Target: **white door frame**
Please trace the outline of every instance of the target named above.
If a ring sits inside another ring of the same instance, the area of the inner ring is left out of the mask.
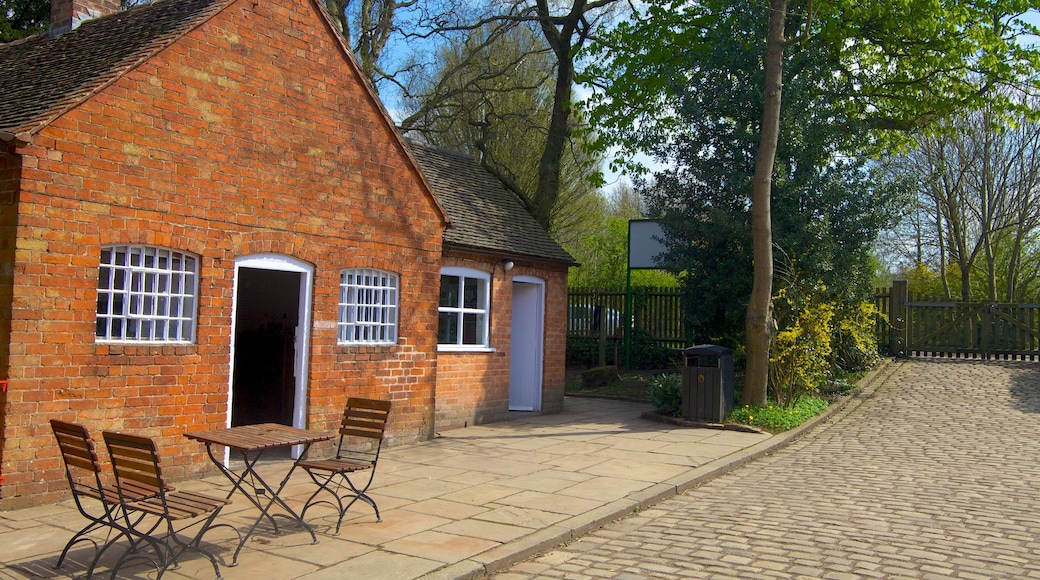
[[[517,351],[515,342],[511,344],[510,353],[510,401],[512,402],[513,379],[513,364],[521,364],[522,368],[535,369],[534,378],[533,392],[530,400],[533,404],[516,406],[509,404],[510,410],[541,411],[544,369],[545,325],[545,308],[546,284],[543,279],[530,276],[514,276],[512,280],[514,290],[516,283],[536,285],[538,294],[537,301],[534,312],[521,311],[517,310],[517,302],[514,293],[512,308],[512,314],[514,322],[517,318],[535,321],[533,336],[536,340],[529,359],[522,361],[516,359]]]
[[[234,337],[236,330],[237,306],[239,286],[239,271],[244,268],[300,273],[299,323],[296,332],[294,346],[295,351],[294,364],[295,385],[293,407],[293,427],[306,428],[307,375],[309,360],[309,342],[311,330],[312,289],[315,269],[310,264],[285,255],[269,253],[262,253],[236,258],[235,263],[231,325],[230,367],[228,389],[228,406],[226,424],[230,428],[233,393],[235,349]],[[294,457],[299,454],[301,446],[297,446],[292,453]]]

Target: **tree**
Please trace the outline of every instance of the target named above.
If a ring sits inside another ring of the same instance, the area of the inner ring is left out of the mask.
[[[697,71],[683,70],[687,82],[675,91],[675,107],[681,119],[666,141],[652,149],[667,167],[636,183],[639,193],[647,200],[649,215],[663,217],[671,242],[669,257],[672,271],[680,271],[686,296],[688,331],[695,341],[742,348],[747,305],[753,282],[750,200],[758,140],[757,127],[762,111],[760,87],[763,71],[745,66],[758,55],[755,41],[769,25],[766,16],[751,3],[732,7],[727,28],[715,27],[705,32],[710,52],[700,55]],[[890,222],[900,190],[861,159],[838,156],[835,144],[851,137],[844,128],[831,125],[832,104],[820,101],[815,94],[828,72],[827,59],[816,51],[794,49],[784,90],[785,104],[776,154],[771,202],[774,208],[772,230],[774,248],[779,250],[778,266],[788,279],[800,278],[828,289],[824,299],[851,306],[866,297],[874,269],[871,247],[877,233]]]
[[[0,0],[0,43],[8,42],[46,31],[49,25],[50,13],[50,0]]]
[[[550,72],[551,99],[542,139],[537,148],[535,181],[529,188],[506,182],[528,202],[529,210],[539,223],[551,231],[554,211],[569,178],[565,169],[567,157],[574,157],[572,135],[581,124],[574,116],[573,90],[576,53],[595,36],[601,19],[606,19],[619,0],[573,0],[569,3],[556,3],[545,0],[514,0],[475,2],[444,0],[433,2],[394,2],[387,0],[364,0],[353,12],[350,0],[326,0],[331,11],[336,14],[345,33],[366,34],[352,45],[366,73],[382,94],[397,93],[400,100],[412,107],[397,123],[401,131],[425,133],[428,129],[427,122],[435,109],[452,110],[462,85],[456,76],[471,77],[475,62],[472,57],[488,50],[519,26],[536,32],[543,38],[532,57],[549,56],[546,72]],[[441,46],[452,46],[455,51],[465,44],[467,57],[448,64],[429,61],[430,55],[439,55]],[[483,71],[485,79],[501,74],[501,81],[508,82],[508,65],[500,69],[490,68]],[[391,45],[399,48],[389,63],[386,47]],[[494,173],[499,169],[494,162],[485,166]],[[479,143],[472,142],[469,149],[478,148]]]
[[[913,145],[905,152],[892,157],[887,166],[896,176],[916,184],[916,211],[903,219],[900,230],[907,231],[907,224],[918,232],[909,265],[933,268],[942,282],[944,296],[950,299],[955,288],[961,300],[983,299],[1012,301],[1032,299],[1036,294],[1035,282],[1038,274],[1037,239],[1040,232],[1040,124],[1022,113],[1007,126],[998,126],[989,106],[981,110],[964,112],[944,125],[941,133],[915,135]]]
[[[828,59],[830,75],[819,77],[816,98],[836,104],[830,124],[846,127],[851,135],[870,135],[869,143],[883,147],[901,139],[891,133],[923,127],[956,111],[986,102],[1003,112],[1022,108],[995,89],[1009,85],[1033,90],[1040,61],[1035,50],[1017,41],[1019,35],[1038,31],[1021,19],[1022,13],[1040,2],[1015,0],[910,0],[868,3],[840,1],[817,6],[810,0],[771,0],[766,10],[769,26],[757,43],[760,56],[744,66],[762,70],[762,117],[757,128],[759,139],[751,197],[755,283],[746,318],[748,365],[743,402],[751,404],[765,404],[771,325],[769,301],[773,269],[770,201],[784,70],[791,66],[791,57],[784,50],[795,46]],[[707,0],[693,4],[669,0],[652,1],[638,17],[618,28],[603,45],[610,47],[597,56],[602,65],[593,69],[603,81],[594,117],[607,141],[639,150],[644,143],[664,143],[672,129],[683,122],[674,106],[674,94],[710,53],[709,32],[717,28],[733,29],[729,21],[739,12],[731,1]],[[846,139],[837,140],[838,149],[863,150]]]
[[[414,129],[427,142],[471,154],[534,211],[534,203],[529,193],[537,188],[539,160],[545,147],[553,103],[553,59],[537,31],[525,24],[504,31],[494,27],[478,29],[440,49],[440,73],[429,81],[430,87],[421,91],[410,109],[423,114],[408,114]],[[557,198],[550,211],[549,232],[558,237],[584,219],[585,198],[597,195],[590,176],[598,169],[598,159],[583,147],[569,146],[559,161],[563,169]]]
[[[623,183],[618,185],[605,196],[599,195],[594,196],[595,201],[580,229],[572,232],[563,232],[560,241],[582,266],[570,270],[568,281],[570,286],[584,288],[625,288],[628,275],[628,234],[629,220],[646,218],[644,202],[639,194],[629,185]],[[676,287],[676,277],[669,273],[658,270],[633,270],[631,274],[632,287]]]

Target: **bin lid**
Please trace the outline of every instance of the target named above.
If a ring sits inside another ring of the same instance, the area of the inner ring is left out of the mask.
[[[684,355],[688,357],[691,356],[704,355],[723,356],[732,355],[733,350],[722,346],[706,344],[707,345],[697,345],[689,347],[684,350]]]

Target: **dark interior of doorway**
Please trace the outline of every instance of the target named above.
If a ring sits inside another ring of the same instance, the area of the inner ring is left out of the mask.
[[[271,422],[292,425],[295,386],[294,366],[295,358],[295,333],[299,320],[301,273],[245,268],[239,270],[236,307],[232,418],[232,426]]]

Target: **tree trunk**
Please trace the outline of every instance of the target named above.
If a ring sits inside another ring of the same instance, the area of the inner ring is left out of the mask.
[[[770,0],[770,17],[764,64],[763,109],[759,148],[756,159],[751,206],[754,272],[752,291],[746,314],[747,365],[742,398],[742,404],[765,406],[767,397],[770,344],[774,328],[771,297],[772,293],[773,265],[771,226],[771,181],[778,141],[782,86],[783,57],[787,0]]]
[[[569,14],[561,20],[552,17],[549,0],[536,0],[536,8],[542,33],[557,58],[557,70],[551,118],[544,149],[539,162],[537,184],[532,201],[534,219],[544,228],[550,230],[552,210],[559,195],[562,161],[565,147],[571,133],[570,120],[572,89],[574,78],[574,51],[584,42],[585,36],[578,28],[587,10],[587,0],[573,0]]]
[[[539,163],[537,187],[532,202],[535,220],[545,229],[550,230],[551,212],[559,195],[563,154],[571,132],[570,120],[571,95],[573,80],[573,57],[568,54],[558,56],[558,68],[551,119],[544,150]]]

